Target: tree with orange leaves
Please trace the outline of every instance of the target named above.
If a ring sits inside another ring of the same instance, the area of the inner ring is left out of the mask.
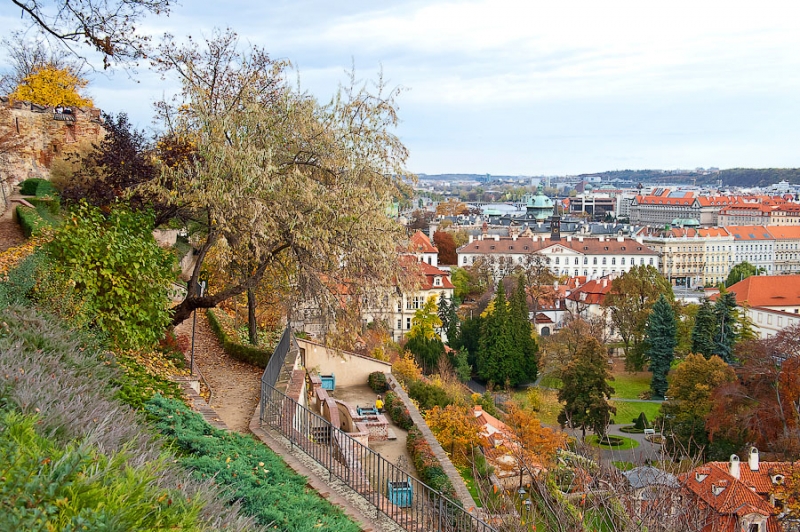
[[[472,450],[479,442],[479,429],[469,407],[452,404],[443,408],[435,406],[427,412],[426,422],[444,449],[448,450],[453,461],[459,464],[467,464]]]
[[[507,404],[508,413],[505,419],[505,423],[508,429],[507,435],[511,441],[507,446],[512,455],[516,458],[521,470],[527,468],[532,475],[534,468],[546,468],[552,463],[558,449],[566,447],[566,437],[564,433],[541,425],[540,421],[534,413],[523,409],[513,402]]]

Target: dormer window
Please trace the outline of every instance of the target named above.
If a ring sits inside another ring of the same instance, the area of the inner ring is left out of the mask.
[[[441,286],[442,286],[442,281],[441,277],[438,276],[434,278],[434,280],[433,285],[438,287]]]

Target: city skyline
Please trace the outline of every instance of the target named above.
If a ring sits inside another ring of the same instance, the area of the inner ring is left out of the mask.
[[[389,86],[404,89],[399,99],[401,123],[397,132],[410,150],[409,170],[424,174],[463,173],[502,175],[564,175],[620,169],[720,167],[800,167],[797,149],[800,134],[794,124],[800,121],[800,57],[800,30],[790,2],[768,1],[756,6],[742,2],[675,2],[663,7],[624,0],[612,4],[581,1],[564,4],[514,2],[425,2],[412,0],[386,5],[357,1],[344,6],[306,0],[298,2],[278,1],[259,6],[247,1],[212,5],[190,0],[174,7],[170,17],[149,17],[140,28],[156,37],[168,31],[180,39],[190,32],[195,38],[210,35],[213,28],[232,27],[246,43],[262,46],[276,59],[289,59],[295,68],[291,80],[326,102],[354,65],[357,79],[374,79],[381,70]],[[176,83],[141,67],[133,80],[120,70],[109,77],[102,73],[93,74],[89,92],[98,106],[110,113],[127,112],[138,128],[151,128],[152,102],[175,91]],[[8,8],[0,18],[4,32],[25,28],[17,13]]]

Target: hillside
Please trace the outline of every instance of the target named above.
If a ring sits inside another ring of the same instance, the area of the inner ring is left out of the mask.
[[[612,181],[619,180],[637,183],[663,184],[714,185],[720,180],[723,186],[751,187],[772,185],[784,180],[794,184],[800,184],[800,168],[769,168],[763,169],[741,168],[734,168],[715,171],[704,170],[700,172],[690,171],[681,172],[658,170],[618,170],[587,174],[583,174],[577,177],[585,178],[590,177],[600,177],[604,181]]]

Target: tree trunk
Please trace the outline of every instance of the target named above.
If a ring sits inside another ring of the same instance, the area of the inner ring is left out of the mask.
[[[252,346],[258,346],[258,333],[256,319],[256,296],[253,288],[248,288],[247,292],[248,314],[248,324],[249,340]]]

